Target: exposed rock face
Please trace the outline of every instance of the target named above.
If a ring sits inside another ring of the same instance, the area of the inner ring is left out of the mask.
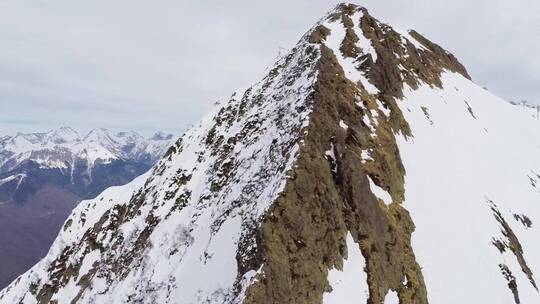
[[[401,97],[404,83],[416,88],[420,83],[442,86],[439,76],[444,69],[462,73],[468,79],[468,74],[455,58],[424,38],[424,52],[415,48],[410,41],[403,43],[403,37],[388,26],[380,23],[364,10],[353,5],[341,5],[317,29],[309,39],[321,43],[321,55],[318,68],[319,75],[314,94],[314,105],[302,153],[297,161],[294,178],[289,181],[282,195],[273,206],[270,213],[281,215],[268,217],[263,224],[262,246],[265,250],[262,272],[266,275],[249,290],[247,303],[321,303],[323,292],[327,290],[327,269],[341,265],[346,248],[345,239],[350,232],[366,258],[370,299],[374,303],[382,303],[389,290],[397,291],[402,303],[428,303],[424,280],[410,243],[414,225],[407,211],[401,206],[404,196],[404,171],[394,134],[411,136],[409,128],[395,100]],[[334,52],[344,60],[350,58],[354,64],[361,66],[368,81],[372,82],[378,92],[371,95],[362,85],[349,79]],[[334,27],[344,26],[345,33],[339,49],[332,50],[325,44]],[[388,206],[377,199],[370,189],[370,180],[390,193],[392,200]],[[364,35],[372,41],[373,54],[366,53],[357,44],[359,40],[358,35]],[[362,151],[369,151],[370,160],[361,157]],[[387,118],[379,105],[391,112]],[[374,122],[375,128],[370,128],[366,121]],[[398,66],[413,72],[402,73]],[[332,164],[333,172],[328,169],[327,160]]]
[[[527,160],[507,166],[501,163],[506,153],[506,133],[526,132],[539,141],[538,121],[527,112],[508,105],[472,83],[464,67],[453,56],[415,32],[397,31],[375,19],[363,7],[341,4],[328,14],[301,39],[288,55],[279,60],[267,76],[245,92],[234,94],[174,144],[152,171],[124,187],[109,189],[93,200],[83,202],[70,217],[46,258],[0,293],[0,303],[24,302],[161,303],[324,303],[456,303],[501,301],[523,303],[539,300],[535,278],[540,262],[531,257],[540,256],[538,234],[532,234],[540,209],[537,205],[540,157],[532,151],[531,137],[511,139],[513,148],[525,154]],[[508,182],[518,184],[520,173],[525,181],[518,191],[519,203],[509,201],[504,190]],[[497,127],[504,115],[509,115],[511,132]],[[497,205],[486,206],[485,197],[497,196]],[[505,169],[505,175],[490,170],[496,163]],[[460,156],[455,164],[453,153],[445,153],[445,147]],[[471,147],[477,141],[483,145]]]

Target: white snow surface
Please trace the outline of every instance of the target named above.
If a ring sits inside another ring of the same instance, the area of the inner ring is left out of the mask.
[[[358,245],[354,240],[351,234],[349,232],[346,239],[347,247],[347,257],[343,262],[343,270],[331,269],[328,274],[328,280],[333,291],[323,294],[323,304],[347,304],[366,303],[369,298],[369,293],[367,281],[367,274],[365,270],[365,260]]]
[[[349,128],[347,124],[342,120],[340,120],[339,125],[339,126],[345,130],[347,130]]]
[[[7,178],[0,179],[0,186],[13,181],[17,180],[17,184],[16,189],[18,189],[22,181],[27,177],[26,174],[24,174],[20,173],[22,174],[17,174],[6,177]]]
[[[399,298],[397,292],[393,291],[389,291],[385,297],[384,302],[384,304],[400,304],[399,302]]]
[[[220,104],[196,126],[186,133],[151,171],[124,186],[109,188],[96,198],[80,203],[66,222],[71,224],[63,229],[45,258],[0,293],[0,303],[36,303],[37,299],[28,289],[33,284],[40,286],[53,283],[51,267],[58,265],[63,253],[70,249],[66,264],[74,266],[79,265],[81,270],[78,277],[73,277],[51,298],[59,303],[70,303],[74,298],[83,303],[240,303],[247,288],[255,279],[260,269],[252,269],[243,274],[238,274],[237,257],[241,241],[245,251],[256,246],[255,240],[248,235],[283,188],[301,146],[301,140],[311,112],[310,95],[317,77],[316,64],[319,54],[318,46],[305,41],[275,65],[277,74],[267,77],[243,93],[236,93],[227,101]],[[121,275],[108,269],[114,261],[126,261],[135,251],[135,243],[145,230],[151,228],[147,246],[130,262],[121,262],[125,269]],[[93,250],[88,243],[86,232],[90,232],[98,221],[102,227],[95,237],[104,250]],[[134,208],[136,200],[143,200],[131,217],[118,224],[119,210]],[[85,274],[91,275],[91,285],[83,290],[78,280]],[[88,140],[105,141],[99,136],[91,133]],[[152,230],[148,218],[157,219]],[[189,177],[179,182],[179,176]]]
[[[393,28],[394,30],[402,36],[402,40],[405,45],[408,42],[406,41],[410,42],[417,50],[429,51],[428,50],[426,47],[413,37],[411,35],[409,32],[411,31],[409,30],[404,30],[394,27]]]
[[[380,187],[381,186],[376,185],[372,178],[368,176],[370,187],[371,190],[376,197],[381,200],[387,205],[391,204],[393,200],[388,192]]]
[[[407,141],[399,135],[399,149],[406,171],[406,206],[417,228],[412,235],[412,245],[426,281],[430,303],[514,303],[513,297],[499,268],[499,264],[505,263],[516,277],[521,303],[540,303],[540,294],[531,284],[519,266],[516,258],[508,249],[503,256],[492,243],[494,238],[504,240],[499,223],[495,219],[488,200],[493,201],[518,238],[523,248],[524,257],[538,284],[540,277],[540,185],[534,183],[540,172],[540,120],[536,118],[534,109],[524,109],[507,103],[458,74],[447,72],[442,75],[443,90],[425,85],[416,90],[406,89],[405,98],[398,103],[412,129],[413,137]],[[514,218],[512,214],[527,215],[533,223],[531,228],[527,228]],[[421,107],[428,107],[433,125],[426,118]],[[468,110],[469,104],[474,116]]]

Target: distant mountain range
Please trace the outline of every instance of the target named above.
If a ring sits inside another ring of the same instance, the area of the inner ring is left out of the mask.
[[[65,188],[82,198],[90,198],[100,193],[104,188],[125,183],[149,169],[156,160],[171,143],[172,135],[157,133],[149,139],[143,137],[135,132],[125,132],[113,133],[106,129],[96,129],[81,137],[76,131],[68,127],[63,127],[46,133],[18,134],[14,136],[7,136],[0,138],[0,202],[11,202],[22,203],[45,184],[51,183]]]
[[[148,170],[172,143],[172,135],[159,132],[148,139],[135,132],[112,132],[106,129],[96,129],[82,135],[68,126],[47,132],[26,134],[20,133],[14,136],[0,136],[0,243],[0,288],[4,287],[8,282],[39,260],[47,251],[59,228],[74,207],[80,200],[94,197],[108,187],[124,184]]]

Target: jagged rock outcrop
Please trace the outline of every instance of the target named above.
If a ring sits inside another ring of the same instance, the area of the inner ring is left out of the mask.
[[[306,33],[289,54],[280,59],[265,78],[244,92],[235,93],[175,143],[152,171],[126,186],[109,189],[94,200],[83,202],[73,213],[46,258],[0,293],[0,302],[163,303],[437,303],[489,302],[530,303],[539,299],[535,276],[540,266],[540,249],[534,221],[540,216],[538,194],[540,157],[533,147],[540,139],[537,120],[527,111],[513,107],[475,85],[455,57],[417,33],[396,30],[369,15],[366,9],[355,5],[340,4]],[[524,156],[518,160],[507,156],[519,154]]]

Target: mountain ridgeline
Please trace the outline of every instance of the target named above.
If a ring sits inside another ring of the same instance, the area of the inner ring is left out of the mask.
[[[466,70],[454,56],[416,32],[398,30],[373,18],[364,7],[341,3],[310,29],[289,53],[281,58],[263,79],[245,91],[232,94],[174,144],[152,170],[125,186],[109,188],[96,198],[82,202],[70,216],[46,257],[0,293],[0,303],[418,303],[534,303],[540,299],[535,276],[540,272],[540,241],[536,222],[540,215],[540,183],[539,122],[533,109],[512,106],[473,83]]]

